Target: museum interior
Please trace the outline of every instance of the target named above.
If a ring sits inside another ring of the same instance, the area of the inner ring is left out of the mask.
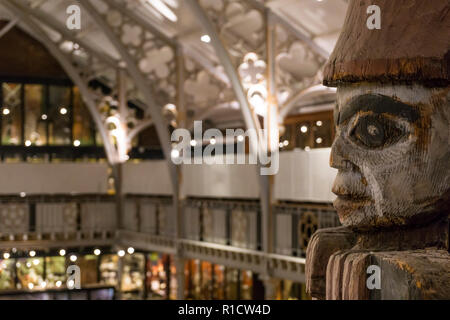
[[[406,40],[419,45],[407,55],[425,69],[431,54],[434,62],[427,72],[393,72],[408,63],[390,64],[391,80],[410,87],[377,83],[376,55],[393,62],[405,41],[377,43],[387,33],[395,36],[395,19],[389,16],[390,1],[314,0],[0,0],[0,300],[227,300],[404,299],[450,298],[450,260],[448,250],[449,174],[449,4],[446,0],[419,11],[429,13],[407,20],[433,27],[433,18],[444,27],[442,32],[415,33]],[[358,116],[352,130],[345,129],[352,114],[343,111],[343,102],[363,91],[379,95],[361,95]],[[365,288],[368,264],[382,266],[381,288]],[[360,179],[358,191],[345,190],[345,179]],[[367,10],[372,2],[380,4],[383,25],[377,27],[377,9]],[[370,44],[365,50],[345,40],[356,38]],[[410,140],[430,153],[410,152]],[[425,99],[436,106],[428,114]],[[374,199],[363,198],[364,185]],[[381,55],[383,45],[396,47]],[[387,230],[374,237],[372,228]],[[356,142],[339,139],[348,133]],[[419,44],[432,39],[436,46]],[[428,207],[422,206],[422,191]],[[410,185],[412,192],[401,196]],[[439,202],[440,214],[433,208]],[[360,26],[361,34],[352,34]]]

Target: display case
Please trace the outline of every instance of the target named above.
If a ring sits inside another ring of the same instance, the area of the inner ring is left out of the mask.
[[[152,253],[147,256],[147,276],[146,283],[147,299],[176,299],[176,284],[175,270],[173,264],[170,263],[171,259],[170,255]]]
[[[115,286],[117,285],[118,273],[118,267],[119,257],[116,255],[103,255],[100,259],[100,267],[99,265],[100,273],[100,279],[101,283],[106,285]]]
[[[10,260],[8,259],[6,260],[0,260],[0,290],[10,290],[15,289],[15,278],[16,274],[15,271],[15,264],[14,260]]]
[[[16,260],[17,278],[18,278],[17,289],[26,289],[30,290],[37,289],[46,289],[47,284],[44,280],[44,258],[33,257],[35,258],[21,258]]]
[[[99,266],[99,258],[94,255],[87,255],[81,257],[77,260],[77,264],[80,268],[81,272],[81,286],[84,287],[96,284],[98,284],[99,280],[99,274],[98,270]]]
[[[138,254],[136,253],[132,255],[126,255],[123,259],[121,285],[122,299],[141,299],[144,294],[144,286],[145,276],[144,272],[145,268],[145,256],[142,254]]]
[[[45,280],[48,288],[58,288],[66,284],[66,257],[45,257],[45,273],[46,271]]]

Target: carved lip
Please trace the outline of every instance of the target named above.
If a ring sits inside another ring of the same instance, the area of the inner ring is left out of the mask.
[[[334,208],[336,209],[341,219],[349,216],[355,211],[364,207],[368,205],[372,202],[371,198],[365,196],[353,194],[339,194],[337,198],[333,203]]]
[[[355,194],[341,194],[335,193],[336,194],[339,200],[349,202],[356,202],[354,203],[363,202],[367,202],[371,200],[371,198],[363,195]]]
[[[371,198],[365,194],[361,193],[358,193],[350,191],[346,188],[342,186],[335,186],[332,188],[332,192],[337,196],[339,200],[349,202],[366,202],[371,200]]]

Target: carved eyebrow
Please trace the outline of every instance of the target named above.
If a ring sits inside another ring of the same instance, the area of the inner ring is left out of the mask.
[[[338,123],[341,124],[350,118],[355,114],[359,112],[371,111],[378,114],[386,113],[404,118],[411,122],[417,121],[420,117],[418,110],[411,106],[396,100],[388,96],[376,94],[367,94],[356,97],[349,102],[349,106],[340,114]]]

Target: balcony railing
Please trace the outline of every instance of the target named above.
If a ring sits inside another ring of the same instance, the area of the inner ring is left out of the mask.
[[[116,200],[115,196],[97,195],[79,195],[75,196],[28,196],[0,197],[0,246],[6,248],[20,243],[24,245],[32,241],[58,244],[62,242],[87,243],[94,241],[109,241],[112,245],[119,229],[130,237],[141,238],[171,250],[176,239],[175,214],[170,197],[129,196],[125,197],[121,228],[118,228]],[[235,200],[199,199],[189,198],[183,204],[182,227],[182,239],[196,243],[208,243],[257,251],[262,249],[261,211],[258,200]],[[287,203],[280,203],[273,208],[275,218],[272,226],[274,237],[274,254],[298,257],[304,257],[309,239],[317,229],[340,225],[336,214],[330,205]]]

